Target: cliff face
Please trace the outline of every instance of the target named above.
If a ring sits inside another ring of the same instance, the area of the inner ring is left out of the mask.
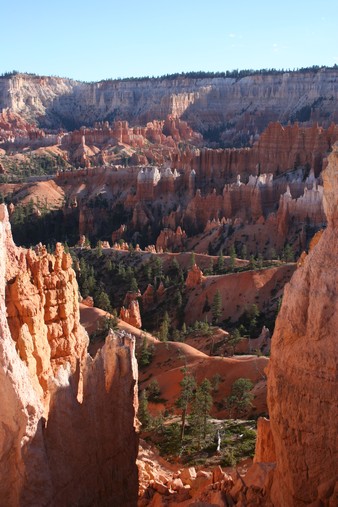
[[[4,505],[10,506],[109,505],[135,506],[138,487],[136,461],[138,441],[136,431],[137,394],[136,389],[137,368],[133,340],[127,336],[108,335],[104,346],[92,360],[86,352],[88,338],[79,322],[77,285],[69,256],[58,246],[53,256],[40,247],[36,252],[15,247],[12,240],[6,207],[0,205],[0,405],[0,476],[7,478],[0,483],[0,498]]]
[[[275,506],[336,505],[338,493],[337,488],[337,470],[338,466],[336,424],[338,415],[337,398],[337,372],[338,350],[337,345],[338,313],[338,270],[337,266],[338,244],[337,226],[338,216],[338,148],[336,145],[323,174],[324,182],[324,206],[328,222],[328,226],[315,248],[311,251],[285,288],[282,307],[278,317],[272,343],[272,349],[268,377],[268,401],[272,432],[276,450],[277,463],[272,490],[272,500]]]
[[[323,69],[318,72],[287,73],[276,75],[253,75],[239,79],[231,78],[213,78],[193,79],[182,77],[175,79],[157,79],[134,81],[109,81],[94,83],[81,83],[67,79],[21,75],[0,79],[0,109],[6,107],[30,119],[37,119],[47,125],[72,123],[79,126],[117,117],[140,124],[157,119],[164,119],[169,113],[181,117],[197,130],[206,130],[211,126],[224,127],[224,123],[233,123],[232,127],[239,131],[262,131],[268,122],[277,120],[285,122],[292,118],[297,118],[307,107],[310,113],[306,119],[333,121],[337,120],[334,105],[338,99],[337,84],[338,71],[334,69]]]
[[[196,172],[196,182],[212,179],[215,183],[238,174],[242,176],[257,175],[264,173],[270,173],[277,175],[296,167],[307,165],[312,168],[317,176],[321,170],[326,153],[338,139],[338,125],[332,124],[327,129],[314,124],[310,127],[301,126],[297,123],[284,126],[277,122],[271,122],[251,148],[231,149],[216,149],[205,148],[191,152],[187,150],[179,155],[178,160],[174,162],[175,167],[192,167]]]

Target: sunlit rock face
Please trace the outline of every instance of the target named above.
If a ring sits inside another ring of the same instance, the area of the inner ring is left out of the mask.
[[[280,121],[284,123],[292,119],[332,122],[338,120],[335,105],[337,98],[337,77],[338,73],[336,69],[323,69],[317,72],[311,71],[266,75],[260,74],[239,78],[195,78],[179,77],[175,79],[152,79],[120,81],[107,81],[95,83],[82,83],[68,79],[49,77],[30,76],[22,74],[0,79],[0,109],[6,108],[31,120],[38,120],[46,126],[59,126],[62,120],[64,126],[71,128],[117,117],[139,125],[157,119],[164,120],[169,114],[183,119],[195,130],[204,131],[211,127],[222,127],[229,122],[235,131],[245,134],[249,124],[252,132],[260,132],[272,121]],[[178,129],[173,119],[166,122],[166,132],[175,139]],[[124,135],[123,124],[120,130],[120,139]]]
[[[133,339],[129,336],[110,333],[104,346],[92,360],[86,352],[88,337],[79,322],[78,293],[77,284],[69,257],[58,244],[54,255],[48,254],[41,245],[34,251],[16,247],[12,239],[6,206],[0,204],[0,459],[0,503],[9,507],[24,506],[82,506],[135,505],[138,486],[136,462],[138,440],[136,428],[137,394],[136,388],[137,370]]]
[[[338,413],[337,400],[337,371],[338,353],[337,340],[338,318],[338,236],[337,232],[338,208],[338,149],[335,145],[324,174],[324,204],[328,225],[317,244],[310,252],[285,288],[283,301],[272,340],[272,347],[268,378],[268,401],[272,432],[276,453],[276,467],[271,496],[274,506],[337,505],[337,434],[336,430]]]

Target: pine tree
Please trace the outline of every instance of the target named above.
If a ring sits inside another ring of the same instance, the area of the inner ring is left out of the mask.
[[[241,253],[242,259],[247,259],[248,252],[247,251],[247,246],[244,244],[242,248],[242,252]]]
[[[258,269],[262,269],[263,267],[264,262],[263,257],[261,253],[259,253],[257,259],[257,263]]]
[[[238,378],[232,385],[231,391],[230,395],[226,399],[226,406],[229,410],[230,419],[234,409],[237,416],[243,416],[252,405],[253,395],[250,391],[251,391],[253,387],[253,383],[249,379],[243,378]]]
[[[168,312],[165,312],[164,315],[163,320],[160,327],[159,332],[159,340],[164,342],[168,340],[169,330],[170,324],[170,320]]]
[[[257,269],[256,268],[256,263],[255,259],[253,255],[251,255],[250,258],[250,268],[253,270]]]
[[[136,278],[133,275],[130,282],[130,288],[129,290],[133,292],[138,292],[139,289],[138,286]]]
[[[192,405],[192,409],[191,414],[189,419],[192,428],[192,432],[197,438],[198,444],[198,448],[201,449],[201,441],[202,437],[205,440],[207,433],[207,424],[208,418],[210,414],[210,410],[213,402],[211,394],[212,387],[210,382],[208,379],[204,379],[204,380],[198,387]]]
[[[218,323],[222,314],[222,299],[221,294],[219,290],[217,290],[214,296],[212,306],[212,311],[213,323],[216,324]]]
[[[103,290],[102,291],[98,293],[95,299],[95,306],[96,306],[107,312],[111,312],[113,310],[112,309],[109,297],[107,293]]]
[[[269,256],[271,260],[274,260],[278,258],[276,250],[273,246],[270,250]]]
[[[102,255],[102,242],[99,240],[97,244],[96,251],[96,255],[99,259]]]
[[[146,390],[142,390],[142,391],[139,397],[138,419],[141,423],[144,430],[148,429],[149,426],[151,421],[151,416],[148,409],[148,399]]]
[[[286,262],[294,262],[294,252],[292,246],[289,244],[287,244],[284,248],[282,254],[282,260],[284,260]]]
[[[252,304],[245,312],[245,318],[247,322],[247,328],[250,333],[251,334],[255,332],[257,325],[257,321],[259,317],[260,313],[258,306],[256,304]]]
[[[209,276],[213,275],[214,269],[213,261],[214,260],[210,259],[209,267],[204,270],[204,272],[205,276]]]
[[[218,257],[216,266],[216,270],[217,274],[222,274],[224,271],[224,260],[223,251],[221,251]]]
[[[178,262],[176,258],[177,257],[175,257],[172,262],[172,274],[174,279],[176,279],[178,276],[180,271],[180,267]]]
[[[154,402],[158,401],[161,394],[161,392],[159,384],[157,380],[155,379],[153,379],[149,384],[147,388],[148,398],[148,400]]]
[[[151,347],[149,347],[147,342],[146,337],[144,337],[142,343],[140,354],[138,361],[140,367],[144,367],[151,363],[152,356],[152,352]]]
[[[111,259],[108,258],[106,262],[106,270],[110,273],[113,269],[113,265]]]
[[[153,271],[151,266],[149,262],[145,267],[144,269],[146,278],[149,283],[152,282],[153,278]]]
[[[153,263],[153,275],[160,280],[162,280],[163,276],[163,263],[160,257],[156,257]]]
[[[181,388],[181,392],[180,396],[176,402],[176,406],[182,411],[181,418],[181,443],[183,440],[185,431],[186,419],[188,410],[191,403],[193,399],[195,394],[196,384],[194,377],[188,372],[186,366],[183,370],[183,378],[180,383]]]
[[[183,301],[182,299],[182,295],[179,289],[177,289],[175,293],[175,299],[174,297],[175,303],[177,308],[180,309],[182,308]]]

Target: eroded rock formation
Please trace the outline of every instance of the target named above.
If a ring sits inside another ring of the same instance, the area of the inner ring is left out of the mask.
[[[308,255],[285,288],[283,303],[277,321],[272,343],[272,349],[268,377],[268,400],[272,434],[276,450],[276,468],[272,489],[271,497],[275,507],[314,505],[332,506],[337,504],[338,492],[337,481],[338,459],[336,424],[338,415],[337,396],[337,369],[338,355],[337,340],[338,318],[338,273],[337,266],[338,244],[337,226],[338,222],[338,151],[337,144],[330,156],[328,166],[324,173],[324,205],[328,226],[317,244]]]
[[[129,291],[126,295],[123,304],[120,311],[120,316],[119,314],[120,319],[138,329],[142,328],[142,323],[140,309],[138,299],[142,297],[140,291],[134,292]]]
[[[189,271],[188,270],[187,278],[185,284],[188,289],[194,288],[202,283],[204,279],[203,273],[196,263],[195,262]]]
[[[223,135],[225,141],[234,137],[234,131],[239,138],[261,132],[270,121],[286,121],[295,119],[330,122],[338,120],[335,105],[337,98],[337,69],[310,70],[296,73],[290,72],[271,74],[256,74],[244,77],[214,77],[191,78],[179,75],[176,79],[153,79],[118,81],[106,81],[95,83],[82,83],[62,78],[32,76],[21,74],[0,78],[0,108],[10,108],[13,112],[21,114],[27,119],[37,119],[50,127],[60,126],[61,121],[70,123],[78,127],[109,119],[117,116],[137,124],[144,124],[156,118],[163,120],[169,115],[174,115],[188,122],[190,126],[206,131],[210,128],[217,128],[225,131]],[[167,121],[166,129],[174,138],[178,126]],[[226,126],[229,122],[233,125],[227,133]],[[307,113],[306,118],[301,117],[305,107]]]
[[[36,252],[16,247],[12,240],[7,211],[4,205],[0,205],[0,469],[0,496],[2,505],[10,507],[70,506],[117,505],[135,506],[137,494],[137,471],[135,463],[138,443],[136,428],[137,393],[136,389],[137,367],[134,355],[134,340],[129,336],[110,333],[104,346],[92,360],[86,352],[88,337],[79,323],[77,286],[70,259],[58,245],[55,255],[50,255],[40,246]]]
[[[157,251],[181,251],[184,249],[185,241],[187,236],[184,230],[183,232],[180,226],[174,231],[167,228],[162,230],[156,241],[156,247]]]

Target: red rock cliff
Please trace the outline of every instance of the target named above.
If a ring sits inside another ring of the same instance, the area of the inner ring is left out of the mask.
[[[8,506],[89,506],[100,505],[135,506],[138,487],[136,461],[138,443],[135,414],[137,409],[136,381],[137,373],[133,339],[127,336],[109,334],[105,345],[92,360],[86,352],[88,338],[79,323],[77,284],[69,258],[58,245],[55,255],[48,255],[42,247],[35,252],[15,247],[12,240],[6,207],[0,205],[0,465],[0,504]]]
[[[338,247],[338,148],[336,144],[330,157],[328,166],[324,172],[324,207],[329,224],[318,243],[306,258],[302,266],[298,269],[285,289],[282,307],[277,320],[273,338],[268,378],[268,401],[272,432],[275,445],[277,462],[272,489],[272,500],[275,507],[312,505],[333,506],[338,504],[337,472],[338,468],[337,425],[338,412],[337,399],[337,372],[338,352],[337,341],[338,319],[338,269],[337,265]]]

